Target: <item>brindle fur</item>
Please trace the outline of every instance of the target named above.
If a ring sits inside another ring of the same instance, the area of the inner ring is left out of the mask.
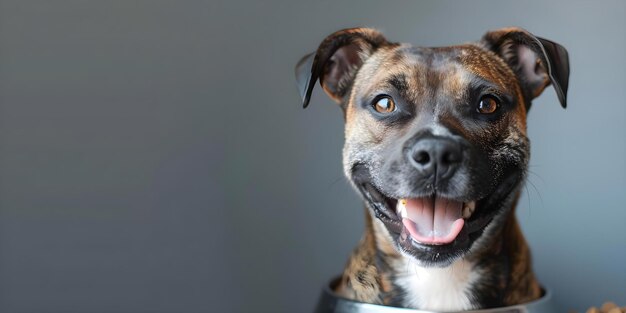
[[[532,270],[530,251],[512,209],[507,219],[506,225],[492,246],[486,247],[481,254],[472,257],[477,260],[481,260],[481,267],[490,273],[495,274],[488,280],[471,292],[480,296],[479,302],[485,307],[491,307],[524,303],[539,298],[541,294],[541,288]],[[363,302],[395,306],[401,306],[406,296],[405,292],[393,283],[393,278],[407,270],[396,261],[403,257],[397,252],[381,230],[376,230],[373,226],[372,217],[366,207],[366,228],[363,237],[351,255],[342,275],[341,280],[335,291],[341,296]]]
[[[345,173],[350,180],[355,164],[366,164],[372,173],[372,178],[386,195],[398,197],[426,188],[420,185],[403,166],[401,158],[394,159],[399,147],[397,142],[410,142],[412,136],[426,125],[438,125],[463,138],[477,151],[479,161],[467,168],[461,177],[470,181],[452,180],[445,186],[440,186],[443,192],[458,198],[479,199],[496,190],[506,170],[512,167],[520,171],[518,183],[505,202],[507,207],[494,220],[484,233],[462,257],[473,264],[473,270],[485,273],[472,287],[474,309],[522,303],[541,297],[541,290],[532,270],[530,252],[515,216],[515,208],[527,169],[530,149],[526,131],[526,115],[531,102],[550,82],[549,77],[539,82],[524,77],[522,66],[517,66],[516,49],[520,45],[531,45],[531,49],[539,51],[530,34],[518,28],[503,29],[487,33],[481,42],[442,48],[424,48],[388,42],[380,33],[370,29],[357,28],[337,32],[324,40],[316,53],[310,78],[314,84],[318,78],[328,94],[342,106],[345,118],[345,143],[343,155]],[[360,242],[350,257],[336,291],[342,296],[364,302],[397,306],[404,306],[408,297],[413,297],[398,284],[398,280],[406,271],[406,255],[399,251],[392,236],[370,207],[365,204],[366,230]],[[463,104],[473,101],[472,88],[489,84],[489,89],[510,101],[501,119],[485,124],[466,118],[458,112]],[[363,108],[363,102],[382,90],[392,90],[411,112],[410,117],[405,120],[381,121]],[[358,56],[362,61],[350,66],[339,64],[329,68],[326,64],[333,61],[332,54],[341,54],[353,63]],[[547,59],[539,57],[537,66],[546,67]],[[306,106],[312,85],[308,84],[304,102]],[[561,83],[567,90],[567,81]]]

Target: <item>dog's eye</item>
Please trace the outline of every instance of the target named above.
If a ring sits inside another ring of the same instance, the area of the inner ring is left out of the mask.
[[[493,96],[487,95],[488,96],[483,96],[480,100],[476,109],[478,113],[485,114],[489,114],[493,113],[497,110],[499,106],[499,102],[498,99]]]
[[[390,113],[394,111],[395,111],[395,104],[392,98],[388,96],[383,96],[374,101],[373,105],[375,110],[380,113]]]

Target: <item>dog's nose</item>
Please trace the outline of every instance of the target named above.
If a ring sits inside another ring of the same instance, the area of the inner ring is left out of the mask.
[[[409,158],[414,167],[425,175],[435,174],[437,179],[450,177],[461,164],[463,155],[461,145],[453,140],[442,137],[434,137],[432,138],[424,138],[416,142],[410,152]]]

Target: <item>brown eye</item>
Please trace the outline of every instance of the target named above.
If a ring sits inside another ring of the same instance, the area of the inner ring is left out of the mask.
[[[387,96],[385,96],[380,98],[375,101],[374,106],[375,110],[380,113],[390,113],[394,111],[395,111],[395,104],[393,101],[393,99]]]
[[[483,96],[480,101],[477,107],[477,112],[483,114],[489,114],[494,113],[497,109],[499,105],[499,103],[497,99],[492,96]]]

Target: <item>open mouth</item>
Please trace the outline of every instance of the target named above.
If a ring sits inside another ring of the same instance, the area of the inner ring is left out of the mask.
[[[399,236],[403,239],[411,239],[414,244],[430,246],[440,246],[467,241],[469,234],[482,230],[488,224],[495,214],[490,214],[484,210],[477,212],[476,208],[485,204],[485,200],[473,201],[461,201],[440,197],[435,194],[425,197],[396,199],[385,196],[370,183],[363,183],[360,188],[372,206],[376,215],[387,227],[392,233]]]
[[[360,175],[359,188],[374,211],[377,218],[382,221],[402,250],[413,255],[424,257],[423,253],[434,254],[443,259],[457,255],[469,249],[474,241],[481,236],[485,229],[492,221],[497,214],[503,210],[508,196],[519,182],[520,178],[516,170],[504,176],[506,177],[492,193],[480,199],[470,200],[453,199],[441,196],[436,193],[419,197],[394,198],[385,195],[367,179],[363,180],[364,175]]]
[[[470,218],[475,209],[476,202],[472,201],[467,203],[433,196],[429,197],[425,197],[408,199],[401,199],[397,201],[396,212],[399,216],[405,229],[407,230],[412,239],[421,244],[434,245],[438,245],[449,244],[457,238],[464,226],[466,219]]]

